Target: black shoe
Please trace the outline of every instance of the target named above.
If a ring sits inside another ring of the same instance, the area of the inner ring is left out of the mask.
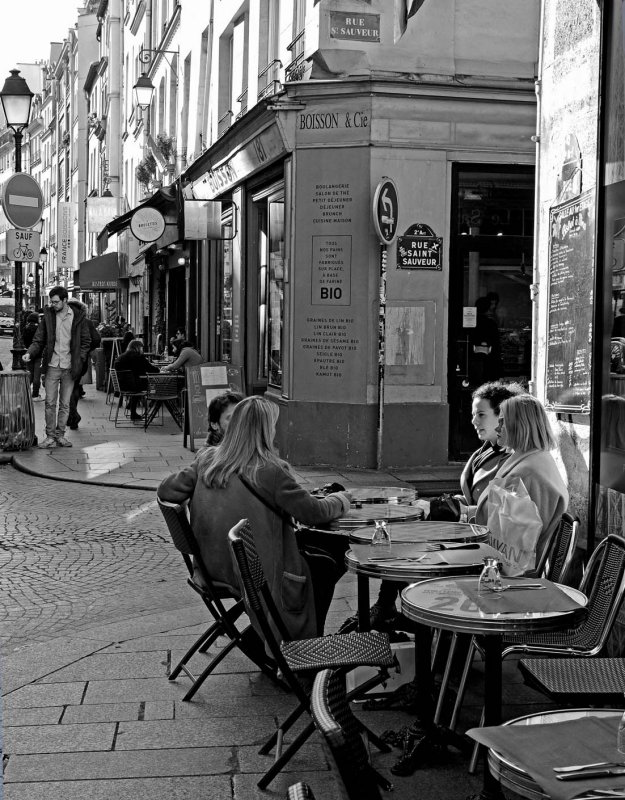
[[[143,421],[143,415],[133,414],[131,414],[130,417],[131,421]]]
[[[73,423],[69,425],[69,428],[72,430],[78,430],[78,423]]]
[[[85,394],[85,390],[81,388],[79,392],[79,396],[82,397],[84,397],[86,393]]]
[[[370,607],[369,615],[370,629],[385,632],[389,632],[395,630],[394,625],[399,621],[400,616],[394,606],[384,607],[376,603]],[[355,615],[346,619],[338,629],[338,634],[343,634],[357,631],[358,627],[358,617]]]

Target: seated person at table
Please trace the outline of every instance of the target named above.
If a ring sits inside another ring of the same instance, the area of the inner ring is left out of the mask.
[[[347,513],[351,504],[348,492],[338,492],[322,498],[314,497],[296,482],[288,463],[281,459],[274,444],[279,409],[277,405],[264,397],[252,396],[237,403],[220,446],[204,448],[189,467],[161,481],[157,494],[162,500],[178,503],[190,500],[190,520],[211,577],[221,584],[226,584],[237,597],[241,595],[240,583],[227,540],[229,530],[243,518],[250,520],[260,557],[273,598],[284,618],[292,638],[307,638],[321,634],[336,582],[344,570],[326,552],[299,550],[293,520],[312,526],[323,525]]]
[[[192,344],[186,340],[181,343],[179,354],[175,361],[162,368],[162,372],[171,372],[182,371],[184,367],[191,366],[196,366],[205,362],[200,353],[192,347]]]
[[[556,448],[556,441],[544,408],[533,395],[521,394],[503,401],[500,408],[497,430],[497,444],[511,455],[499,468],[493,477],[502,481],[504,487],[515,479],[521,478],[530,497],[537,507],[543,526],[536,545],[536,561],[538,561],[558,526],[562,515],[567,509],[569,497],[567,489],[550,450]],[[483,492],[478,500],[475,517],[477,524],[487,524],[488,518],[487,492]]]
[[[133,339],[129,343],[125,352],[120,355],[114,362],[114,367],[117,372],[126,372],[131,374],[121,377],[122,388],[129,391],[139,392],[147,390],[147,382],[146,373],[158,373],[159,369],[151,363],[143,353],[143,344],[141,340]],[[128,399],[131,415],[131,420],[138,420],[142,418],[136,413],[138,397],[132,397]],[[128,383],[123,383],[124,377],[128,377]]]
[[[169,354],[175,358],[177,358],[180,353],[182,345],[186,340],[186,336],[184,330],[181,328],[177,328],[175,335],[170,338],[169,343]]]
[[[460,480],[461,495],[455,495],[461,501],[461,513],[465,513],[469,521],[473,519],[480,497],[486,496],[488,487],[498,469],[509,458],[509,453],[497,443],[497,431],[500,406],[502,402],[525,391],[520,384],[507,384],[497,381],[484,384],[476,389],[472,395],[472,405],[471,422],[476,431],[478,438],[484,443],[469,458],[463,470]],[[396,599],[403,586],[400,582],[382,581],[378,598],[370,610],[370,623],[372,628],[379,630],[390,630],[401,618],[396,609]],[[357,626],[351,617],[341,628],[342,633],[346,631],[348,623],[352,620],[352,630]]]
[[[227,428],[235,406],[243,399],[243,395],[237,392],[228,391],[212,398],[208,407],[208,418],[209,426],[208,435],[206,441],[206,446],[217,446],[222,440]]]

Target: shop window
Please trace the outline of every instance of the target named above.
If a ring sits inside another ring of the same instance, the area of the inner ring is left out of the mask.
[[[218,359],[228,363],[232,362],[233,305],[233,281],[232,236],[232,219],[227,219],[222,225],[222,240],[219,245],[220,254],[219,258],[220,266],[219,306],[218,313]]]
[[[257,353],[257,378],[277,388],[282,388],[283,368],[284,273],[284,205],[283,194],[273,196],[258,204],[258,320]]]

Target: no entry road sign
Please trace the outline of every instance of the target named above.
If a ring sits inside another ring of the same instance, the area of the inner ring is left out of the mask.
[[[19,229],[31,228],[39,223],[41,219],[43,206],[43,199],[41,189],[38,183],[28,173],[16,173],[7,180],[2,198],[2,204],[5,215],[12,226]]]

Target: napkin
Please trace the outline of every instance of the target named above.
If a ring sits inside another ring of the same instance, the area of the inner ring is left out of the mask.
[[[546,588],[542,590],[513,590],[505,591],[497,596],[491,592],[478,594],[477,582],[462,582],[461,587],[463,592],[481,611],[491,614],[497,613],[504,614],[535,612],[564,612],[579,608],[580,604],[563,591],[555,584],[546,579],[525,579],[529,583],[540,583]],[[513,584],[517,579],[503,576],[502,580],[504,584]]]
[[[520,767],[533,778],[552,800],[569,800],[591,789],[607,789],[623,786],[625,776],[583,779],[572,781],[561,781],[556,779],[553,767],[623,759],[616,749],[618,723],[621,716],[620,712],[608,717],[589,716],[567,721],[529,725],[509,725],[471,729],[466,733],[480,743],[495,750]]]

